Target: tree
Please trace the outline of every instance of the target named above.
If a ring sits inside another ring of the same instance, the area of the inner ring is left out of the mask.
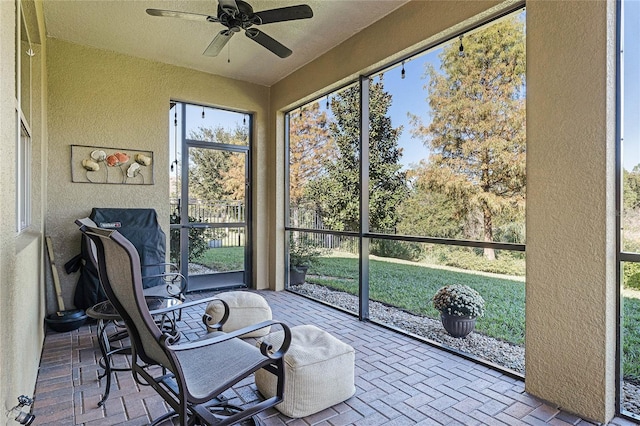
[[[315,200],[317,209],[325,223],[335,230],[359,230],[360,195],[359,190],[359,161],[360,151],[359,124],[360,120],[359,91],[358,87],[350,87],[335,95],[331,101],[331,111],[335,119],[330,124],[330,131],[337,148],[335,160],[323,163],[327,173],[309,184],[308,189],[309,199]],[[369,182],[369,213],[371,229],[379,231],[394,231],[398,220],[396,208],[406,195],[405,175],[399,163],[401,151],[398,147],[398,138],[402,128],[392,128],[391,119],[387,114],[392,100],[391,95],[384,91],[383,80],[372,82],[370,88],[370,98],[369,149],[370,153]]]
[[[637,210],[640,205],[640,164],[633,167],[632,171],[630,172],[623,168],[623,206],[625,213],[629,213],[633,210]]]
[[[245,181],[244,164],[244,157],[216,149],[210,149],[190,148],[190,167],[189,172],[190,196],[210,201],[217,201],[244,194]],[[214,128],[200,128],[196,131],[189,132],[191,139],[216,143],[234,145],[246,145],[248,137],[246,128],[238,126],[232,131],[224,129],[221,125]]]
[[[246,158],[245,154],[237,153],[229,153],[228,162],[228,168],[221,173],[222,177],[222,187],[228,199],[235,201],[244,201],[246,194]]]
[[[398,212],[401,220],[398,226],[398,233],[404,235],[420,235],[443,238],[462,238],[465,227],[466,213],[464,209],[465,205],[460,200],[448,198],[442,193],[429,190],[426,178],[426,171],[429,166],[425,161],[421,161],[418,166],[408,172],[409,190],[409,196],[398,206]]]
[[[494,218],[502,214],[509,216],[524,209],[526,177],[525,172],[525,46],[524,23],[517,17],[505,19],[479,31],[468,34],[462,40],[463,52],[455,42],[441,52],[441,73],[432,66],[427,66],[426,74],[429,78],[428,90],[432,121],[429,125],[423,125],[419,117],[412,117],[413,134],[421,138],[430,150],[430,166],[426,175],[429,188],[444,194],[450,199],[465,200],[470,212],[477,211],[482,217],[482,239],[488,242],[494,239]],[[485,257],[495,259],[494,249],[484,249]]]
[[[299,114],[291,114],[289,126],[289,173],[290,203],[292,207],[298,207],[303,200],[305,191],[309,182],[323,174],[323,164],[332,162],[334,158],[333,153],[333,144],[329,134],[327,114],[320,110],[319,102],[315,102],[301,109]]]

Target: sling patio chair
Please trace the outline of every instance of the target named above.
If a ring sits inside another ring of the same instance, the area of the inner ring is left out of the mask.
[[[140,259],[134,245],[117,231],[81,225],[80,231],[95,243],[97,263],[100,281],[108,297],[125,324],[131,341],[132,357],[132,374],[138,383],[151,386],[165,400],[173,411],[154,420],[154,426],[172,417],[178,417],[180,425],[228,425],[251,420],[258,413],[282,402],[284,386],[284,355],[290,346],[291,336],[289,327],[279,321],[269,320],[228,333],[220,331],[228,316],[228,307],[225,302],[214,297],[188,302],[169,308],[153,311],[153,316],[176,309],[217,300],[225,307],[226,311],[219,323],[207,327],[210,333],[195,341],[177,344],[173,335],[162,332],[154,320],[145,301],[142,283]],[[220,394],[261,368],[277,377],[277,390],[275,395],[245,409],[229,405]],[[270,326],[281,328],[285,336],[282,344],[277,349],[265,343],[258,347],[240,339],[243,335]]]

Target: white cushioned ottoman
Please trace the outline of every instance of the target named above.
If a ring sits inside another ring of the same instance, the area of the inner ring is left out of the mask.
[[[305,417],[337,404],[353,396],[355,392],[354,376],[355,352],[353,348],[330,334],[312,325],[291,327],[292,338],[290,348],[284,356],[285,372],[285,384],[283,401],[275,407],[284,415],[294,418]],[[276,377],[262,369],[255,372],[255,383],[261,394],[268,399],[276,394]],[[283,339],[283,331],[278,331],[263,339],[278,348]]]
[[[216,297],[226,302],[229,307],[229,315],[228,319],[221,329],[225,332],[231,332],[253,324],[272,319],[272,312],[270,307],[264,298],[260,295],[252,292],[244,291],[231,291],[218,294]],[[222,319],[224,312],[224,306],[219,302],[211,301],[206,308],[206,313],[211,316],[211,320],[207,321],[207,325],[214,325]],[[267,335],[270,331],[270,327],[266,327],[243,336],[243,338],[248,337],[259,337]]]

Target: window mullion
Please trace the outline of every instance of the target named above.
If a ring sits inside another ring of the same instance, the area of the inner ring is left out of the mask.
[[[359,125],[360,139],[360,198],[359,255],[359,316],[361,320],[369,318],[369,247],[370,239],[364,236],[369,232],[369,121],[369,89],[370,79],[366,76],[360,76],[360,121]]]

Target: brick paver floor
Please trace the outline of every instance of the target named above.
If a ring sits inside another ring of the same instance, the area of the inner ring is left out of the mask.
[[[526,394],[522,381],[371,323],[359,321],[351,315],[291,293],[266,291],[260,292],[270,304],[274,318],[291,325],[314,324],[353,346],[356,352],[356,394],[344,402],[303,419],[289,419],[272,408],[260,415],[266,425],[320,425],[324,426],[359,425],[588,425],[593,424]],[[145,425],[167,412],[167,407],[151,388],[137,385],[128,371],[115,372],[110,395],[103,407],[96,406],[104,391],[105,379],[97,381],[102,369],[98,366],[99,355],[95,322],[72,332],[58,333],[49,331],[46,336],[36,388],[33,412],[36,416],[35,425]],[[239,405],[250,404],[260,399],[252,379],[246,379],[224,395]],[[201,318],[204,307],[190,308],[183,313],[184,327],[192,327],[194,335],[203,329]],[[127,356],[115,356],[115,367],[126,367],[129,360]],[[617,418],[610,424],[622,426],[634,424],[626,420]],[[208,293],[198,293],[189,298],[206,297]]]

